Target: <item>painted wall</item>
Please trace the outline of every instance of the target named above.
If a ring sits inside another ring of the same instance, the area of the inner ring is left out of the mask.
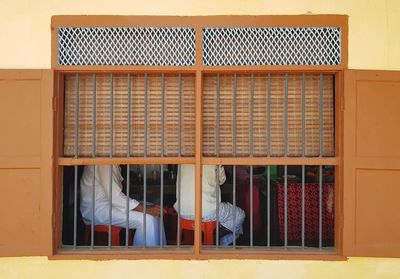
[[[182,1],[174,0],[165,1],[159,0],[115,0],[111,1],[101,0],[72,1],[46,0],[37,1],[29,0],[0,0],[0,68],[50,68],[50,20],[52,15],[75,14],[170,15],[267,14],[349,14],[349,68],[364,69],[400,70],[400,1],[396,0],[318,0],[299,0],[295,1],[283,0],[250,0],[246,1],[234,0],[186,0]],[[253,260],[183,261],[50,261],[44,257],[21,257],[17,258],[0,258],[0,278],[124,278],[131,275],[137,278],[209,278],[287,278],[400,278],[400,259],[366,258],[351,258],[346,261],[329,262],[325,261],[259,261]]]

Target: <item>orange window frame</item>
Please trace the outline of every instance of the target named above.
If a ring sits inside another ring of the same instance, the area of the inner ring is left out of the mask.
[[[274,259],[278,258],[293,259],[343,259],[342,207],[343,201],[343,113],[344,106],[343,89],[343,74],[348,62],[348,17],[339,15],[303,15],[301,16],[203,16],[190,17],[150,16],[53,16],[52,21],[52,42],[51,65],[55,72],[54,115],[54,187],[53,254],[53,258],[79,258],[102,259],[108,258],[157,259],[219,259],[223,258],[242,259]],[[171,249],[143,251],[139,249],[129,250],[69,251],[61,249],[61,208],[62,200],[60,187],[62,179],[61,175],[63,166],[93,164],[195,164],[195,224],[194,245],[192,249],[174,249],[171,255]],[[204,164],[238,165],[335,165],[335,251],[329,252],[321,251],[309,252],[243,248],[233,250],[223,249],[203,249],[201,243],[201,169]],[[239,158],[205,157],[202,153],[202,84],[204,74],[217,74],[236,73],[240,74],[257,73],[282,73],[320,73],[333,74],[335,78],[335,157],[329,158],[257,157]],[[190,158],[175,157],[111,158],[63,158],[63,125],[64,75],[68,73],[107,73],[176,73],[195,74],[195,156]],[[93,27],[100,26],[115,27],[119,26],[146,27],[193,27],[196,33],[196,64],[192,66],[63,66],[57,64],[57,28],[62,26],[75,27]],[[311,27],[320,26],[341,28],[341,63],[337,65],[280,65],[246,66],[203,66],[202,61],[202,31],[204,27],[237,27],[239,21],[241,27]]]

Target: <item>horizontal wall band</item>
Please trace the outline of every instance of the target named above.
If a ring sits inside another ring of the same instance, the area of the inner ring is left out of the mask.
[[[202,164],[219,165],[339,165],[340,161],[339,157],[317,157],[313,158],[295,157],[251,157],[253,158],[245,157],[226,157],[221,158],[215,157],[202,157]]]
[[[118,157],[110,158],[64,158],[58,158],[58,165],[64,166],[85,165],[110,164],[195,164],[195,157],[155,157],[137,158],[133,157],[127,158],[116,158]]]

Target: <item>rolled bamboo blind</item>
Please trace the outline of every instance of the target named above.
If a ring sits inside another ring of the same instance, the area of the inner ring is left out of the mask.
[[[95,157],[116,157],[135,156],[139,157],[178,156],[194,156],[195,136],[195,112],[194,105],[195,79],[193,75],[130,75],[131,105],[130,113],[128,107],[129,101],[128,75],[88,75],[65,75],[65,82],[64,145],[64,156]],[[75,152],[76,123],[78,124],[77,151]],[[128,136],[128,119],[130,115],[130,140]],[[128,146],[131,150],[128,155]],[[164,124],[161,118],[164,117]]]
[[[307,74],[268,74],[228,75],[205,75],[203,81],[203,155],[208,156],[303,156],[307,157],[322,156],[327,157],[335,155],[334,138],[334,79],[332,75]],[[95,157],[158,156],[194,156],[195,144],[195,79],[193,75],[129,75],[82,75],[65,75],[64,156]],[[76,122],[78,124],[77,150],[75,151]],[[130,113],[130,139],[128,135],[128,117]],[[129,87],[131,108],[128,108]],[[111,110],[111,96],[113,105]]]
[[[334,138],[334,80],[332,75],[307,74],[303,75],[268,74],[258,75],[208,75],[204,77],[203,104],[203,155],[208,156],[277,156],[322,156],[327,157],[335,155]]]

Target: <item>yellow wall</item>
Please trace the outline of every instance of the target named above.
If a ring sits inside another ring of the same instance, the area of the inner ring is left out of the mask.
[[[396,0],[325,0],[291,0],[247,0],[167,0],[115,0],[111,1],[101,0],[72,1],[60,0],[0,0],[0,68],[50,68],[50,20],[52,15],[72,14],[169,15],[264,14],[349,14],[349,68],[364,69],[400,70],[400,1]],[[0,258],[0,278],[125,278],[132,276],[139,278],[261,278],[400,278],[400,259],[364,258],[351,258],[346,261],[331,262],[321,261],[259,261],[253,260],[185,261],[50,261],[44,257],[21,257],[19,258]]]

